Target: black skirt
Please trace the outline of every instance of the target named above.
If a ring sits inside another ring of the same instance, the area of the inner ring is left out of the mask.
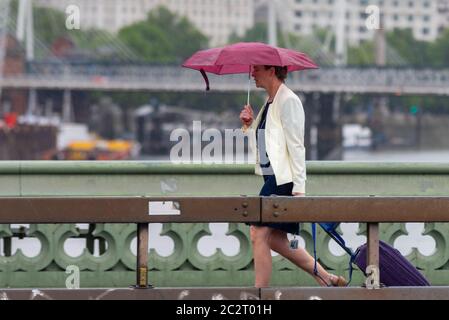
[[[269,196],[273,195],[286,196],[292,196],[293,182],[289,183],[278,186],[274,175],[267,175],[263,176],[265,182],[259,194],[261,196]],[[262,226],[266,226],[271,228],[280,230],[292,234],[299,235],[299,223],[252,223],[249,225]]]

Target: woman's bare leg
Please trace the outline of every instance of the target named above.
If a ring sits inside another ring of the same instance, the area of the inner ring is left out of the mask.
[[[268,227],[256,226],[250,226],[250,234],[253,247],[254,266],[255,272],[255,287],[260,288],[264,287],[268,287],[270,282],[272,270],[272,262],[271,251],[269,243],[271,235],[273,229]]]
[[[289,260],[297,266],[304,270],[314,277],[317,282],[322,286],[325,286],[333,282],[333,275],[329,274],[318,262],[317,267],[318,273],[320,277],[316,276],[313,271],[314,269],[314,259],[305,249],[301,248],[296,249],[292,250],[289,246],[289,241],[286,232],[281,231],[273,229],[269,238],[269,244],[271,249],[277,252]],[[325,279],[326,283],[322,280]]]

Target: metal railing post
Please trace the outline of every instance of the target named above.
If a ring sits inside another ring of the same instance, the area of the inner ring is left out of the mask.
[[[379,223],[367,223],[367,266],[366,270],[367,278],[365,284],[368,289],[376,289],[380,288],[380,281],[379,258]]]
[[[148,227],[148,223],[137,223],[137,264],[136,273],[137,277],[136,282],[137,280],[136,287],[139,288],[148,288],[148,238],[149,234]]]

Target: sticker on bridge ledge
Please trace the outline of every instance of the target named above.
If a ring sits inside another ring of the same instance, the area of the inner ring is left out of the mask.
[[[149,215],[179,215],[181,214],[179,202],[173,201],[149,201]]]

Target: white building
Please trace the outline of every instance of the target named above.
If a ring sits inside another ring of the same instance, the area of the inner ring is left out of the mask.
[[[253,26],[254,20],[254,0],[34,0],[34,5],[45,6],[59,9],[64,12],[68,5],[77,5],[80,9],[81,28],[89,28],[93,27],[107,30],[114,33],[124,26],[128,25],[140,20],[144,20],[150,10],[158,6],[163,5],[173,12],[179,15],[185,16],[204,34],[210,38],[210,43],[212,46],[221,45],[226,43],[230,34],[234,32],[239,35],[243,35],[245,31]]]
[[[437,23],[438,23],[439,32],[440,32],[449,26],[449,0],[438,0],[438,2],[437,6],[439,14],[438,15],[438,19]]]
[[[365,13],[368,6],[375,5],[380,9],[380,14],[385,30],[391,30],[395,28],[411,28],[416,39],[430,41],[434,40],[443,30],[449,26],[449,0],[270,0],[277,2],[278,18],[282,26],[289,31],[301,34],[310,34],[314,29],[321,28],[337,30],[339,12],[343,11],[345,36],[349,43],[356,44],[363,40],[372,39],[376,31],[367,28],[366,23],[369,14]],[[256,12],[263,12],[263,7],[268,0],[255,0]]]

